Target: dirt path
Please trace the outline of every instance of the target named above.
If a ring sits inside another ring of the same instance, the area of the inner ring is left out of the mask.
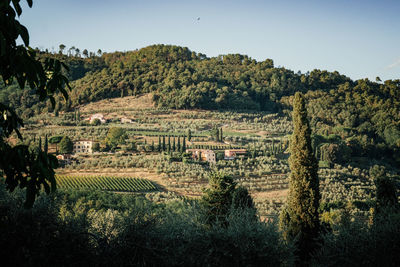
[[[255,199],[268,199],[275,198],[286,197],[288,193],[289,190],[287,189],[281,189],[283,190],[279,190],[260,192],[255,192],[251,194]]]

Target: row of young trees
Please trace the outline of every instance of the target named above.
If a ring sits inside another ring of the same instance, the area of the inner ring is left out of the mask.
[[[223,132],[222,128],[214,127],[211,131],[211,138],[214,140],[218,142],[223,142]]]
[[[185,135],[182,139],[182,145],[181,142],[181,138],[179,135],[178,137],[172,136],[172,143],[171,140],[171,136],[167,135],[167,139],[165,135],[161,136],[158,136],[158,142],[156,148],[154,145],[154,140],[151,145],[152,151],[164,152],[162,151],[173,152],[185,152],[187,147],[186,144],[186,137]]]

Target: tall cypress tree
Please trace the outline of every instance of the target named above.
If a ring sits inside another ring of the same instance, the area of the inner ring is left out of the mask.
[[[183,139],[182,148],[182,152],[181,150],[182,153],[186,151],[186,138],[184,135]]]
[[[165,137],[164,135],[162,138],[162,151],[165,151],[166,150]]]
[[[188,136],[188,141],[191,141],[192,135],[191,131],[192,130],[188,129],[187,138]]]
[[[220,139],[219,137],[221,143],[222,141],[223,143],[223,131],[221,127],[220,129]]]
[[[161,152],[161,139],[159,135],[158,138],[158,142],[157,151],[160,152]]]
[[[216,141],[219,142],[220,141],[219,138],[219,129],[216,127],[215,126],[214,132]]]
[[[320,226],[318,209],[320,197],[318,172],[318,164],[313,153],[311,145],[311,131],[308,120],[304,97],[301,93],[297,92],[294,97],[293,108],[293,118],[294,130],[291,138],[289,163],[291,171],[289,182],[288,206],[281,216],[281,225],[284,231],[286,238],[296,241],[299,264],[305,264],[309,259],[311,254],[315,249],[317,244],[316,240],[318,237]]]
[[[180,151],[181,147],[180,140],[180,136],[178,136],[177,150]]]
[[[44,152],[47,153],[48,153],[48,137],[46,133],[45,137],[44,146]]]
[[[176,146],[175,135],[173,138],[172,150],[175,152],[176,150]]]
[[[170,135],[168,135],[168,140],[167,151],[170,152],[171,150],[171,142]]]

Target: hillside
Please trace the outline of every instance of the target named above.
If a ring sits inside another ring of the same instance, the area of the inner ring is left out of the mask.
[[[135,97],[130,96],[107,99],[80,105],[75,112],[61,112],[57,117],[46,114],[31,117],[24,132],[25,141],[33,145],[37,144],[37,137],[69,136],[73,140],[92,140],[100,144],[102,152],[85,155],[76,155],[72,164],[67,165],[57,170],[58,175],[132,177],[147,179],[157,184],[161,191],[145,194],[148,198],[156,202],[178,197],[199,198],[207,184],[209,174],[214,170],[222,170],[231,175],[238,184],[248,189],[262,218],[278,213],[286,199],[288,184],[288,137],[292,132],[292,123],[285,113],[274,113],[263,111],[239,111],[181,110],[156,107],[151,93]],[[399,170],[390,161],[368,157],[363,150],[360,154],[355,142],[347,144],[349,137],[336,134],[326,135],[321,133],[314,135],[313,147],[320,164],[320,172],[322,199],[322,206],[329,210],[330,205],[340,206],[347,202],[353,203],[361,215],[366,215],[371,203],[374,187],[369,169],[376,164],[386,166],[388,174],[394,176]],[[186,139],[186,148],[210,149],[214,151],[218,159],[215,165],[204,164],[204,162],[193,161],[177,151],[175,145],[182,144],[183,137],[188,137],[188,130],[191,130],[192,140]],[[122,128],[128,137],[118,149],[118,154],[110,153],[105,144],[107,135],[111,128]],[[233,160],[224,160],[224,150],[235,147],[247,150],[245,158]],[[89,123],[86,119],[95,113],[100,113],[109,121],[99,125]],[[216,141],[214,133],[216,129],[221,129],[223,136],[222,141]],[[160,142],[165,142],[165,146],[171,149],[160,149]],[[51,153],[56,151],[55,144],[49,146]],[[125,123],[121,119],[130,120]]]
[[[209,58],[204,54],[193,52],[187,48],[168,45],[153,45],[136,51],[105,53],[100,57],[94,56],[86,58],[56,54],[51,56],[63,59],[71,67],[68,74],[73,88],[67,103],[60,97],[54,111],[69,111],[91,102],[102,100],[109,103],[108,108],[117,108],[111,104],[117,98],[151,93],[154,106],[163,108],[180,109],[231,110],[278,112],[288,118],[291,110],[291,96],[297,91],[304,92],[308,102],[308,110],[314,132],[317,136],[317,146],[323,143],[332,143],[331,150],[336,151],[345,144],[351,148],[351,157],[366,157],[367,161],[382,160],[390,165],[395,166],[400,163],[400,80],[390,80],[383,82],[375,82],[364,80],[353,81],[349,78],[336,72],[314,70],[308,73],[295,73],[288,69],[275,67],[271,59],[259,62],[244,55],[232,54]],[[33,90],[20,90],[16,84],[0,90],[0,102],[13,106],[22,117],[27,118],[48,111],[53,111],[49,103],[40,103]],[[346,156],[341,161],[346,161],[350,157]],[[332,136],[329,140],[323,137]],[[42,53],[42,57],[50,54]]]

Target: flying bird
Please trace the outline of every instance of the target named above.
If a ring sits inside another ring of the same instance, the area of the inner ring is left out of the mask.
[[[197,20],[198,22],[200,19],[200,17],[198,17]]]

